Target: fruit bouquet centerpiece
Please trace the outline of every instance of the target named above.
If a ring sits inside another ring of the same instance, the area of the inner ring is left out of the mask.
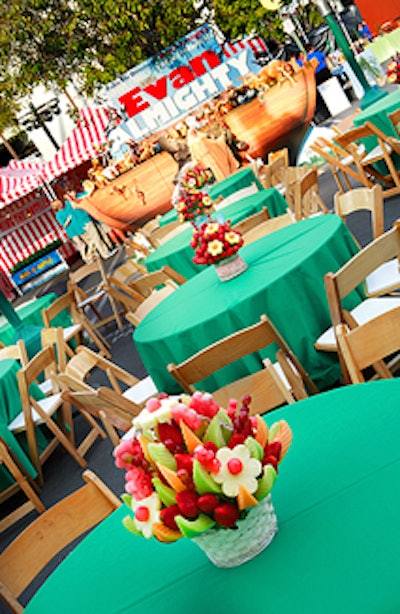
[[[209,210],[212,204],[210,197],[206,194],[200,191],[194,191],[190,192],[184,192],[180,198],[177,205],[178,219],[182,222],[187,221],[194,222],[199,217],[204,216],[208,216]]]
[[[206,169],[200,165],[194,165],[190,163],[187,168],[183,169],[183,172],[181,178],[181,184],[183,189],[188,193],[200,191],[202,188],[214,178],[212,171],[210,169]]]
[[[134,420],[134,438],[121,441],[114,453],[117,466],[126,470],[126,493],[122,497],[132,513],[124,519],[124,526],[133,533],[148,538],[154,537],[162,542],[171,543],[185,537],[191,539],[201,547],[216,565],[226,567],[238,565],[255,556],[270,543],[277,529],[276,518],[270,499],[270,492],[276,479],[279,465],[291,444],[292,434],[287,422],[280,420],[269,427],[260,416],[250,414],[251,397],[247,394],[240,405],[236,400],[231,400],[226,410],[221,408],[209,393],[195,392],[192,396],[170,397],[164,393],[147,401],[145,408]]]
[[[241,233],[232,229],[231,224],[229,220],[222,222],[211,220],[202,224],[195,231],[191,242],[191,246],[195,251],[195,256],[192,260],[197,264],[209,265],[214,264],[221,280],[225,281],[234,277],[247,269],[247,265],[241,258],[238,253],[244,242]]]

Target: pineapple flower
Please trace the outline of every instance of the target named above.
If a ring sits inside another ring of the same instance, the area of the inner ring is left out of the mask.
[[[210,197],[208,195],[204,195],[202,199],[203,203],[204,206],[208,207],[210,206],[212,202]]]
[[[161,402],[159,399],[151,398],[146,402],[146,406],[142,410],[139,415],[133,419],[133,426],[138,429],[142,429],[144,431],[155,428],[158,423],[164,423],[169,421],[172,416],[171,410],[176,404],[176,400],[172,399],[163,399]]]
[[[217,222],[210,222],[212,223],[208,223],[204,231],[205,236],[206,235],[210,235],[218,233],[219,229],[219,223]]]
[[[234,245],[240,242],[241,238],[241,237],[237,232],[233,231],[228,231],[230,232],[225,233],[224,237],[225,241],[229,243],[230,245]]]
[[[213,256],[218,256],[218,255],[223,253],[224,247],[223,243],[220,240],[216,239],[209,243],[207,247],[207,251]]]
[[[244,444],[239,444],[232,449],[225,447],[219,449],[216,454],[216,458],[221,464],[220,468],[217,474],[213,475],[213,479],[219,484],[221,484],[222,491],[226,497],[236,497],[239,492],[239,486],[243,486],[250,494],[254,493],[258,487],[257,476],[259,476],[262,470],[262,465],[260,461],[251,457],[248,449]]]
[[[139,501],[132,498],[131,504],[131,508],[134,513],[134,523],[138,531],[146,538],[150,538],[154,535],[153,525],[160,522],[160,517],[161,501],[157,493],[153,492],[151,495],[144,499],[139,500]]]

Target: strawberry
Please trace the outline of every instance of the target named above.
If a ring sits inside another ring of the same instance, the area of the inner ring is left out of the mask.
[[[168,507],[164,508],[160,511],[160,518],[164,525],[169,528],[173,530],[179,530],[175,522],[175,516],[180,514],[180,510],[178,505],[173,505]]]
[[[214,510],[214,518],[216,522],[222,526],[229,528],[234,526],[239,518],[239,513],[237,507],[232,503],[226,502],[218,505]]]
[[[214,494],[208,493],[200,496],[197,501],[197,504],[200,510],[201,511],[207,514],[211,514],[218,504],[218,497]]]
[[[177,493],[176,496],[177,504],[182,515],[188,518],[193,518],[197,517],[199,510],[198,503],[198,494],[191,490],[184,490]]]

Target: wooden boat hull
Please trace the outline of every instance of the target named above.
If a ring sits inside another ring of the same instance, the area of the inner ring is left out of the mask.
[[[224,118],[235,136],[249,145],[248,153],[253,157],[265,157],[269,152],[282,147],[288,147],[291,161],[295,162],[298,149],[311,121],[315,110],[316,96],[315,66],[308,62],[302,69],[295,74],[293,80],[285,80],[281,85],[277,85],[267,91],[260,101],[258,98],[231,111]],[[179,167],[170,154],[162,152],[112,181],[105,187],[97,190],[92,196],[81,201],[81,207],[88,211],[94,218],[116,228],[134,227],[142,224],[156,215],[164,213],[171,208],[171,198],[174,187],[173,180]],[[135,189],[144,193],[144,201],[139,196]],[[118,193],[117,188],[124,188],[123,193]]]
[[[293,80],[286,80],[281,84],[274,86],[263,95],[262,100],[256,99],[233,110],[226,115],[224,119],[235,136],[249,145],[248,153],[253,157],[265,158],[268,152],[288,146],[291,162],[295,162],[300,144],[308,128],[315,111],[316,99],[316,92],[315,69],[313,64],[307,63],[301,70],[295,73]]]
[[[80,206],[96,219],[107,224],[112,227],[121,229],[138,225],[160,213],[164,213],[171,208],[171,198],[174,187],[173,180],[178,171],[178,165],[169,153],[163,152],[156,155],[129,171],[121,175],[109,183],[106,187],[96,190],[91,197],[80,200]],[[141,191],[144,197],[139,196]]]

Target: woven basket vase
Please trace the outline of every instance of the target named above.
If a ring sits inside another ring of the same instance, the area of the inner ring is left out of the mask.
[[[216,566],[226,568],[238,566],[255,557],[270,544],[277,530],[277,520],[269,494],[257,506],[250,509],[246,518],[237,522],[238,529],[211,529],[192,539],[205,553]]]
[[[246,263],[239,254],[238,252],[233,255],[225,259],[219,261],[215,263],[215,269],[218,276],[221,281],[228,281],[236,277],[242,273],[248,268]]]

